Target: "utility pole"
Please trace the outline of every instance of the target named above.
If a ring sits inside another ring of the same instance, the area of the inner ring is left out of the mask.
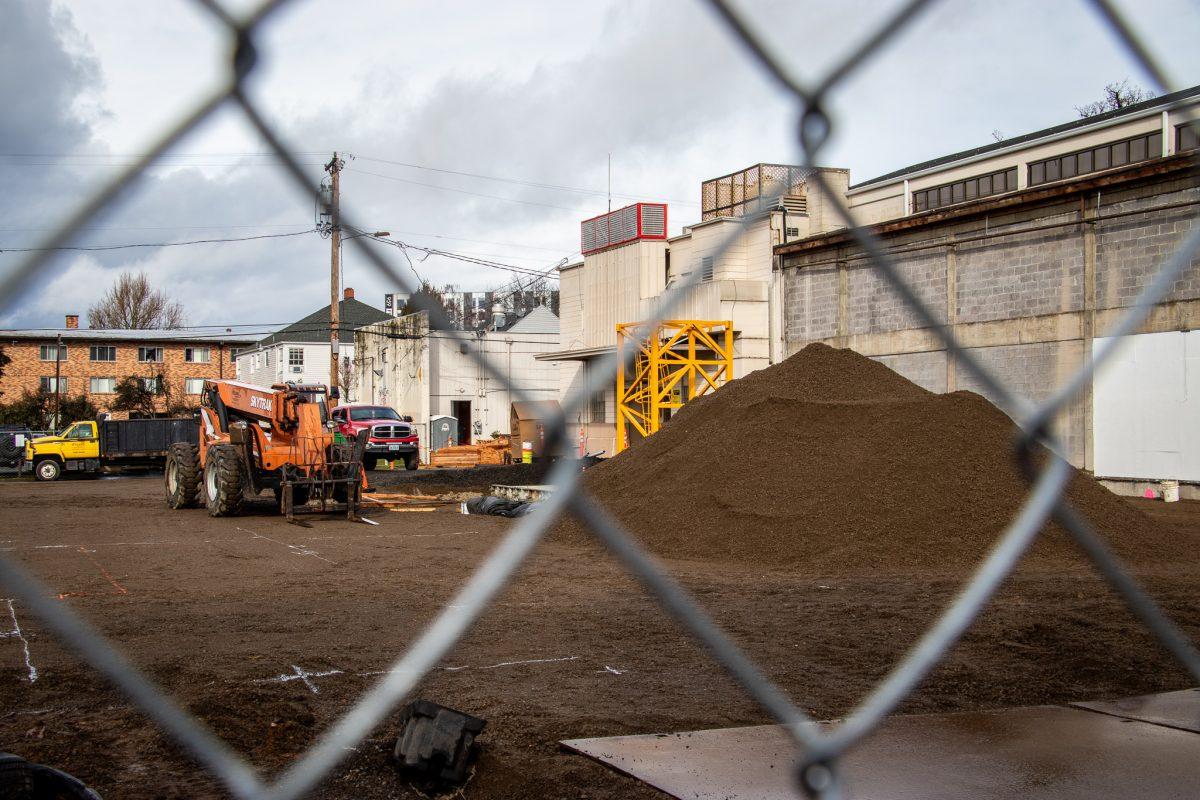
[[[340,247],[341,241],[339,205],[340,199],[339,176],[344,163],[335,151],[330,162],[325,165],[325,171],[331,175],[331,199],[330,204],[331,226],[331,292],[330,315],[330,383],[329,398],[333,406],[339,398],[339,330],[340,316],[339,312],[340,296]]]
[[[62,335],[58,334],[56,338],[55,359],[55,396],[53,428],[56,433],[60,425],[61,385],[62,341]]]

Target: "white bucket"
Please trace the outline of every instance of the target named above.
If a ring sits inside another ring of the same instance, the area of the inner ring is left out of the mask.
[[[1179,488],[1179,484],[1178,480],[1165,480],[1160,483],[1163,502],[1178,502],[1180,498]]]

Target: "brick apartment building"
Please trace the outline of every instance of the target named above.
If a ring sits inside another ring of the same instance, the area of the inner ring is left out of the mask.
[[[65,329],[0,330],[0,347],[11,360],[0,378],[0,402],[11,402],[27,390],[54,392],[59,389],[64,397],[83,394],[100,410],[122,418],[126,413],[112,411],[116,383],[128,376],[142,377],[152,389],[161,375],[166,385],[166,393],[155,399],[156,412],[165,413],[168,401],[198,405],[200,389],[204,378],[231,378],[236,376],[235,357],[240,350],[252,346],[261,334],[249,335],[178,329],[148,330],[96,330],[78,328],[78,316],[68,314]],[[56,358],[59,341],[63,350],[57,370],[59,384],[56,388]]]

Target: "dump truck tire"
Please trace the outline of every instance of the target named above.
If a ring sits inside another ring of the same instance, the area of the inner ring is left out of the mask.
[[[237,515],[241,511],[244,499],[243,491],[246,481],[242,461],[235,446],[220,444],[209,448],[205,465],[203,486],[206,506],[211,516],[217,517]]]
[[[164,471],[164,479],[167,504],[170,509],[193,508],[201,506],[201,471],[199,465],[199,454],[198,447],[184,442],[178,442],[171,445],[168,451]]]
[[[56,458],[45,458],[34,461],[33,470],[36,480],[43,481],[52,481],[56,480],[61,476],[62,470],[62,465]]]

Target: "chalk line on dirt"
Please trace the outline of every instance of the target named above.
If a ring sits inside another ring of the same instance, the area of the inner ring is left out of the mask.
[[[32,664],[29,643],[21,629],[15,612],[14,603],[14,599],[6,599],[7,606],[9,615],[12,621],[13,630],[5,632],[0,632],[0,637],[15,637],[19,639],[23,645],[24,659],[28,672],[28,678],[31,684],[38,679],[38,672],[35,666]]]
[[[317,672],[309,672],[296,665],[291,665],[293,673],[284,673],[272,678],[256,680],[255,683],[268,683],[272,682],[285,683],[300,679],[313,694],[320,694],[319,688],[311,679],[343,674],[342,670],[335,669]]]
[[[310,556],[326,562],[332,565],[336,565],[336,562],[322,556],[316,551],[300,545],[294,545],[283,542],[237,526],[236,530],[242,531],[250,534],[254,538],[263,539],[278,544],[282,545],[290,549],[294,555],[305,556]]]

